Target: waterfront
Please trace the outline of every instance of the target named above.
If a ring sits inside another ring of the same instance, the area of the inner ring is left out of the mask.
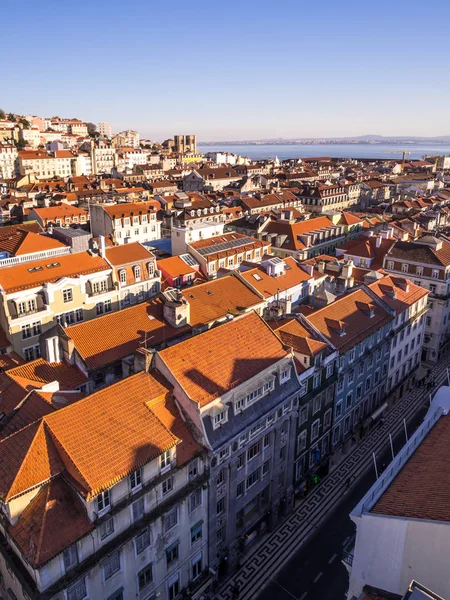
[[[425,155],[450,155],[450,144],[397,144],[379,144],[298,144],[294,145],[286,144],[255,144],[229,145],[225,144],[217,145],[200,145],[199,150],[204,154],[208,152],[222,151],[248,157],[252,159],[264,159],[277,156],[281,161],[291,158],[322,157],[343,158],[366,158],[382,159],[397,158],[401,159],[403,149],[411,153],[407,158],[419,160]]]

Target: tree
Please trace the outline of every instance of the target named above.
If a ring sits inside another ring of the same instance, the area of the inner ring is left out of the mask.
[[[15,122],[16,120],[15,116],[13,115],[15,114],[10,113],[8,116],[8,120],[12,122]]]
[[[27,143],[25,140],[21,139],[17,141],[16,140],[15,145],[16,147],[19,151],[24,149],[27,144]]]
[[[24,117],[20,118],[19,123],[22,124],[25,129],[29,129],[31,126],[30,122],[24,118],[22,118]]]
[[[87,123],[86,123],[88,131],[88,132],[90,135],[96,132],[97,127],[96,126],[94,123],[89,123],[91,122]]]
[[[0,119],[3,119],[1,120],[5,119],[6,116],[4,110],[0,109]]]

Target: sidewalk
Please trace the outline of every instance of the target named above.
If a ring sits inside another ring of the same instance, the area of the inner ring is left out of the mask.
[[[233,596],[231,589],[236,582],[240,589],[240,600],[254,600],[263,589],[292,556],[314,533],[326,517],[330,515],[343,497],[346,487],[345,482],[350,476],[352,484],[363,475],[369,468],[373,468],[373,453],[378,454],[388,446],[388,433],[394,437],[404,429],[403,418],[408,422],[422,405],[429,403],[430,392],[434,393],[447,379],[447,369],[450,365],[450,356],[446,354],[432,370],[430,377],[436,381],[436,386],[432,391],[422,387],[415,387],[408,394],[391,406],[386,416],[384,426],[373,429],[349,455],[299,504],[281,524],[246,555],[241,557],[242,567],[226,580],[220,587],[216,596],[217,600],[232,600]]]

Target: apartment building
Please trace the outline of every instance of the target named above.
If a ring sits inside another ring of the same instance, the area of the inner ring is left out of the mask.
[[[49,179],[53,177],[64,178],[70,177],[74,174],[74,170],[73,166],[75,161],[75,155],[71,152],[67,150],[61,150],[50,152],[39,150],[32,151],[24,150],[18,152],[18,169],[21,176],[32,175],[39,179]]]
[[[140,302],[157,295],[161,288],[161,275],[157,267],[155,257],[148,249],[137,242],[108,248],[104,248],[104,237],[101,242],[100,253],[112,267],[113,280],[115,285],[119,291],[119,299],[121,308]]]
[[[450,309],[449,305],[450,293],[450,243],[445,237],[435,237],[426,235],[412,242],[397,241],[384,258],[383,268],[388,272],[401,277],[407,277],[415,284],[429,291],[428,304],[428,310],[425,320],[425,331],[421,360],[431,365],[438,361],[443,346],[447,343],[450,330]]]
[[[221,190],[232,183],[237,183],[242,178],[239,174],[235,172],[231,166],[219,167],[214,168],[202,167],[184,176],[183,181],[183,191],[190,192],[217,191]]]
[[[161,221],[157,221],[157,215],[153,205],[145,202],[131,202],[127,203],[120,203],[112,205],[108,204],[91,204],[90,209],[91,228],[93,237],[103,236],[110,239],[114,244],[121,245],[133,242],[138,242],[143,243],[159,239],[161,236]]]
[[[330,254],[344,241],[346,224],[340,223],[335,223],[327,216],[322,216],[303,221],[295,222],[284,220],[270,221],[258,237],[271,242],[273,254],[282,258],[290,256],[300,260],[305,260],[323,253]]]
[[[367,286],[363,286],[305,317],[301,317],[336,349],[339,355],[339,373],[335,389],[332,446],[334,452],[341,449],[344,454],[348,451],[354,432],[363,428],[379,416],[379,410],[385,398],[390,356],[391,331],[395,312]],[[339,451],[337,458],[341,455]]]
[[[349,208],[350,204],[349,197],[346,188],[339,185],[327,185],[305,186],[298,195],[306,211],[316,213],[323,213],[331,211],[341,211]]]
[[[450,433],[450,400],[450,387],[441,387],[433,399],[431,406],[423,422],[352,511],[350,517],[356,526],[356,536],[349,541],[344,553],[344,561],[350,572],[348,599],[358,598],[367,585],[386,591],[386,598],[401,598],[413,578],[437,593],[427,593],[417,597],[442,599],[450,597],[450,582],[447,558],[450,552],[450,539],[448,535],[450,516],[447,498],[450,484],[448,464],[448,441]],[[405,595],[412,600],[415,596]]]
[[[86,252],[73,254],[60,255],[18,264],[0,269],[0,292],[1,296],[0,315],[0,324],[17,353],[28,361],[38,358],[41,354],[41,336],[58,323],[74,323],[93,318],[101,314],[117,309],[117,292],[112,281],[112,268],[104,259]],[[50,362],[54,360],[50,351]]]
[[[257,239],[237,233],[230,233],[217,237],[213,237],[192,242],[187,244],[187,250],[200,265],[200,268],[204,275],[211,278],[217,277],[218,273],[221,269],[234,270],[239,269],[242,262],[247,261],[258,263],[262,260],[263,256],[271,253],[271,246],[269,242]]]
[[[97,126],[97,131],[99,132],[100,136],[105,137],[111,138],[112,136],[112,127],[110,123],[104,122],[100,122]]]
[[[204,487],[207,475],[201,447],[196,443],[181,417],[168,387],[160,377],[141,371],[135,375],[95,394],[40,418],[0,442],[0,452],[4,466],[0,473],[0,499],[4,516],[0,529],[3,552],[0,557],[1,584],[3,593],[11,598],[48,598],[74,600],[85,598],[124,600],[132,597],[174,600],[186,589],[193,591],[204,583],[208,575],[207,528],[207,493]],[[15,455],[18,459],[12,463],[6,457]]]
[[[300,385],[298,418],[297,422],[294,478],[296,492],[302,494],[309,485],[314,474],[328,471],[332,445],[331,441],[333,414],[334,390],[337,374],[338,351],[305,321],[301,322],[292,318],[284,318],[270,323],[284,344],[293,349],[296,372]]]
[[[34,207],[27,213],[27,220],[36,221],[40,224],[42,228],[46,230],[55,226],[60,227],[69,227],[75,225],[82,225],[88,223],[89,219],[89,213],[83,209],[71,205],[67,203],[63,203],[61,204],[45,208],[38,208]]]
[[[121,132],[112,138],[112,145],[117,148],[126,147],[139,148],[140,144],[140,137],[138,132],[133,130],[127,130]]]
[[[0,143],[0,180],[5,179],[10,179],[16,176],[17,172],[17,164],[18,152],[16,148],[13,144],[4,143]]]
[[[209,565],[217,569],[225,561],[234,562],[241,550],[267,528],[273,526],[292,507],[293,497],[292,477],[294,457],[297,405],[297,399],[300,387],[296,375],[292,354],[261,318],[255,313],[251,313],[157,353],[153,365],[174,385],[174,394],[187,422],[191,423],[198,441],[207,449],[210,472],[209,500],[207,526],[209,533]]]
[[[390,357],[386,392],[391,393],[396,390],[399,397],[403,396],[415,383],[413,375],[420,366],[425,327],[429,291],[402,277],[387,275],[368,285],[368,287],[382,299],[384,303],[391,307],[395,312],[395,319],[392,324],[392,339],[390,347]]]

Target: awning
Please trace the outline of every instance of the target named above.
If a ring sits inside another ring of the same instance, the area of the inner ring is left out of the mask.
[[[371,416],[372,421],[373,420],[376,420],[386,409],[388,407],[388,403],[386,402],[380,406]]]

